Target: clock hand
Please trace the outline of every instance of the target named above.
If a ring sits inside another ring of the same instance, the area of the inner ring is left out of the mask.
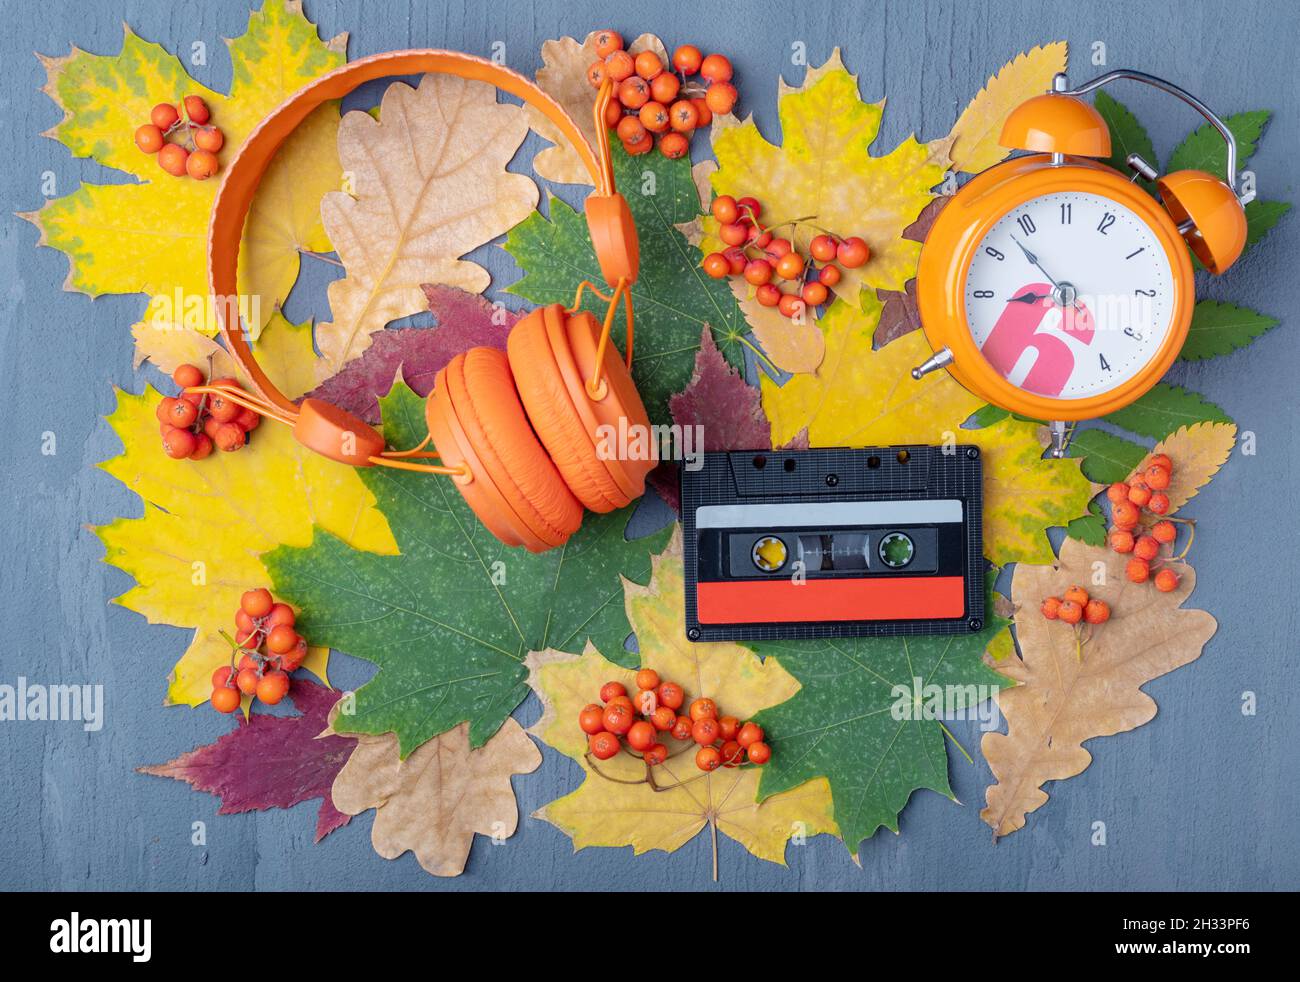
[[[1007,298],[1005,302],[1018,302],[1028,304],[1033,304],[1044,299],[1050,299],[1050,295],[1040,294],[1035,294],[1030,292]]]
[[[1034,266],[1051,282],[1053,286],[1059,289],[1060,285],[1043,267],[1034,253],[1033,253],[1020,241],[1012,237],[1013,242],[1018,246],[1028,261]]]

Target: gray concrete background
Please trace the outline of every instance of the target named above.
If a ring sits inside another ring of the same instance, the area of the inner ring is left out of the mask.
[[[82,180],[121,180],[38,135],[58,119],[33,52],[64,54],[71,43],[101,54],[117,52],[123,23],[172,49],[206,40],[211,63],[194,73],[206,85],[225,90],[230,70],[220,38],[242,34],[248,13],[245,2],[1,0],[0,47],[0,458],[3,632],[0,681],[91,682],[106,686],[106,726],[90,735],[76,724],[0,723],[0,888],[497,889],[711,887],[706,834],[671,856],[605,849],[574,854],[568,838],[528,813],[577,785],[579,768],[548,750],[543,768],[515,782],[523,816],[519,833],[500,848],[478,839],[465,876],[443,881],[424,874],[410,854],[389,863],[371,852],[368,814],[313,847],[314,802],[286,812],[216,817],[217,800],[132,770],[210,741],[229,727],[216,713],[162,708],[163,677],[185,642],[185,632],[157,626],[105,602],[129,585],[82,526],[139,513],[139,500],[92,466],[117,450],[102,416],[113,408],[112,384],[139,390],[145,379],[132,373],[129,326],[143,309],[142,297],[88,298],[60,291],[68,263],[59,252],[34,249],[37,231],[10,213],[40,207],[42,171],[54,172],[62,196]],[[962,807],[930,792],[917,793],[902,817],[902,836],[883,832],[863,845],[860,868],[828,837],[788,851],[789,869],[763,862],[721,838],[722,889],[1294,888],[1299,885],[1296,645],[1295,427],[1299,333],[1286,322],[1244,352],[1174,371],[1173,377],[1223,406],[1257,440],[1258,456],[1234,458],[1196,502],[1198,588],[1192,600],[1219,618],[1220,630],[1198,662],[1146,687],[1161,706],[1157,719],[1134,733],[1092,742],[1093,766],[1060,786],[1024,830],[995,846],[978,816],[989,769],[954,757],[949,770]],[[800,80],[788,57],[794,40],[818,63],[839,43],[867,98],[890,97],[880,147],[915,131],[926,138],[942,135],[990,72],[1028,46],[1061,37],[1071,41],[1078,78],[1094,41],[1106,42],[1109,66],[1130,65],[1179,81],[1224,112],[1268,108],[1277,114],[1253,162],[1263,196],[1294,201],[1300,79],[1293,62],[1300,12],[1290,3],[1003,2],[706,4],[623,2],[393,3],[308,0],[307,11],[326,37],[349,30],[351,56],[410,46],[439,46],[483,53],[502,40],[511,66],[533,72],[543,39],[605,26],[726,52],[736,65],[744,103],[769,135],[776,133],[776,76]],[[1300,221],[1293,215],[1238,267],[1201,294],[1250,304],[1285,320],[1300,304]],[[1189,112],[1142,89],[1115,92],[1146,123],[1163,155],[1197,122]],[[317,267],[299,283],[288,310],[295,319],[325,311],[325,272]],[[337,685],[358,685],[370,667],[337,656],[331,670]],[[505,253],[491,249],[497,288],[515,277]],[[189,845],[194,821],[207,822],[207,848]],[[40,455],[41,433],[57,433],[58,455]],[[979,745],[973,723],[953,727],[968,748]],[[1107,823],[1108,845],[1089,844],[1094,821]],[[1258,716],[1242,716],[1241,698],[1256,692]],[[528,725],[539,711],[532,697],[517,714]]]

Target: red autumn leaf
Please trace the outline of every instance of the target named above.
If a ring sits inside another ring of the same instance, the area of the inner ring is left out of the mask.
[[[313,390],[309,395],[335,404],[372,424],[379,423],[378,396],[388,393],[399,372],[406,384],[423,397],[432,390],[436,373],[455,355],[477,345],[505,350],[507,335],[521,315],[493,305],[481,296],[453,287],[425,283],[422,288],[437,322],[436,328],[396,328],[375,332],[371,345],[360,358],[352,360],[338,373]]]
[[[696,354],[693,374],[686,388],[669,399],[669,410],[675,424],[683,428],[701,426],[702,446],[693,442],[690,447],[696,452],[771,448],[771,427],[762,407],[759,389],[748,384],[740,373],[729,365],[715,344],[710,329],[706,326],[702,329],[700,349]],[[674,511],[679,510],[678,464],[665,462],[650,474],[649,482],[659,495]]]
[[[295,679],[289,695],[301,715],[284,717],[256,714],[211,744],[185,753],[168,763],[137,768],[142,773],[184,781],[196,789],[219,796],[222,803],[217,814],[232,814],[272,808],[287,808],[310,799],[323,798],[317,817],[315,842],[347,823],[351,817],[335,809],[329,792],[335,778],[352,753],[357,739],[333,735],[316,739],[327,726],[327,715],[341,693],[304,679]]]

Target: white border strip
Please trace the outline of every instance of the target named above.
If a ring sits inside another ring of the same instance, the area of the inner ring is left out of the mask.
[[[889,526],[961,522],[963,517],[962,501],[955,499],[884,501],[816,502],[785,504],[736,504],[700,506],[695,513],[696,529],[757,528],[790,529],[835,526]]]

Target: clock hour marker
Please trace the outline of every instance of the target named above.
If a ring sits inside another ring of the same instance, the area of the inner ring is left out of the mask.
[[[1145,250],[1145,246],[1141,247],[1124,257],[1126,260],[1134,258]]]

